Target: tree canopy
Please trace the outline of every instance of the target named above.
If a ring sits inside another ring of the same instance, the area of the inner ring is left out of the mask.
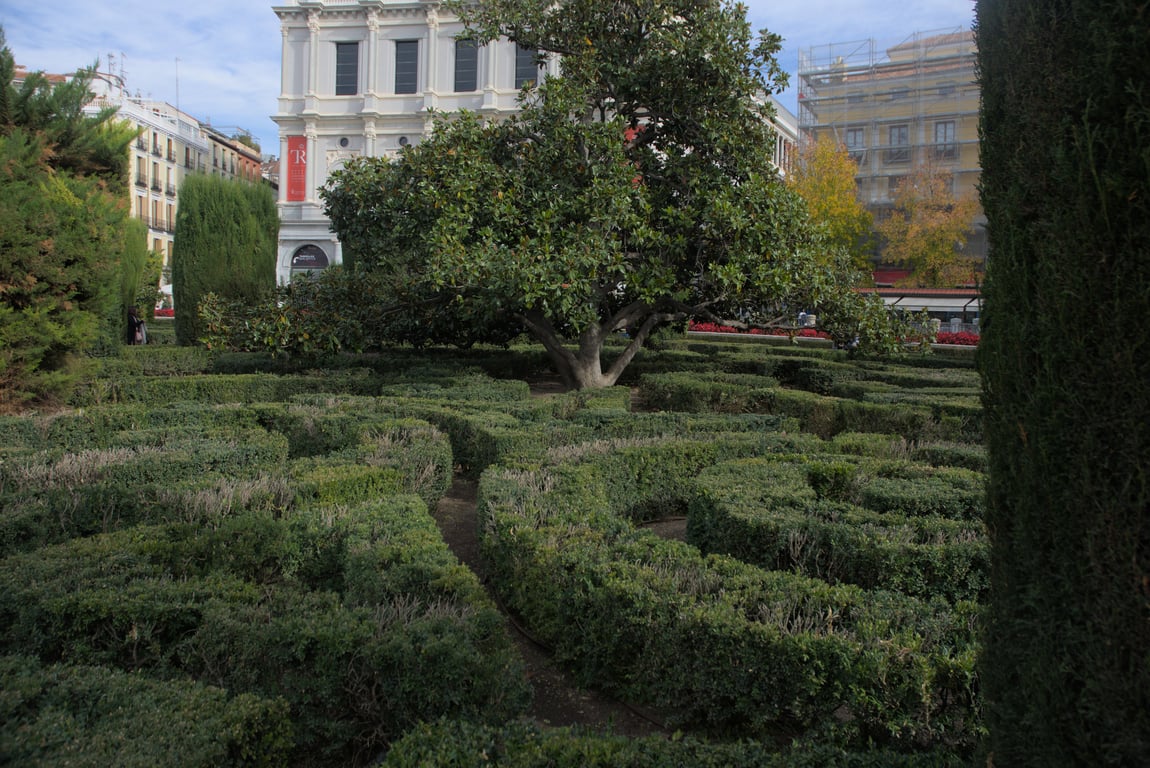
[[[198,316],[199,301],[209,292],[226,299],[240,300],[251,303],[261,299],[275,288],[275,267],[278,221],[273,194],[269,187],[216,176],[194,175],[186,178],[181,186],[172,257],[173,300],[176,308],[175,328],[178,343],[191,344],[198,342],[203,329]]]
[[[867,343],[883,341],[882,306],[852,292],[848,255],[816,258],[829,247],[809,221],[802,199],[784,186],[771,162],[773,142],[768,95],[786,79],[775,58],[781,39],[767,31],[753,36],[742,7],[715,0],[651,0],[647,2],[495,0],[455,7],[478,42],[505,37],[546,57],[560,56],[561,75],[522,93],[520,115],[495,123],[470,114],[439,116],[430,135],[395,160],[359,159],[333,174],[323,192],[326,210],[351,262],[387,274],[397,295],[437,303],[444,312],[466,305],[470,321],[511,317],[542,342],[567,384],[580,387],[612,385],[657,325],[692,317],[759,326],[789,324],[801,309],[819,309],[847,337],[862,333]],[[600,354],[605,341],[624,330],[628,336],[622,351],[604,367]]]
[[[974,275],[977,259],[962,252],[979,206],[974,198],[956,198],[953,192],[952,174],[942,169],[922,166],[902,179],[895,192],[892,211],[877,224],[878,233],[884,238],[883,259],[888,263],[910,267],[911,273],[906,281],[916,286],[949,288],[970,282]]]
[[[116,344],[120,326],[120,258],[124,250],[127,213],[121,194],[126,188],[127,147],[136,134],[131,128],[111,121],[115,110],[88,115],[82,110],[90,98],[91,69],[81,70],[69,81],[53,85],[40,73],[31,73],[19,87],[14,83],[14,57],[0,30],[0,407],[62,398],[75,379],[74,370],[83,353]]]
[[[856,181],[857,164],[844,146],[830,138],[810,142],[801,151],[797,163],[788,176],[787,181],[804,200],[811,218],[816,225],[823,227],[829,243],[850,253],[855,266],[862,270],[869,269],[874,230],[873,217],[858,198]]]

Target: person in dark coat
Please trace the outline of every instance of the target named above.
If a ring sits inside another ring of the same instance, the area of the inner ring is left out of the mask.
[[[131,306],[128,311],[128,343],[133,345],[140,344],[146,344],[146,326],[144,321],[138,314],[136,306]]]

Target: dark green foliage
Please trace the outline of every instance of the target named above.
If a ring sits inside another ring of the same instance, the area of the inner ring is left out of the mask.
[[[178,765],[190,768],[217,768],[283,765],[289,758],[292,736],[287,702],[248,694],[230,695],[224,690],[181,679],[159,681],[136,674],[95,667],[69,665],[41,666],[36,660],[21,656],[4,656],[0,658],[0,749],[0,760],[9,765],[42,768],[69,766],[73,768],[150,768],[161,765]]]
[[[696,442],[661,439],[646,447],[605,441],[551,449],[533,465],[513,459],[484,473],[479,489],[484,551],[505,600],[539,637],[572,665],[579,679],[673,713],[673,722],[712,732],[766,737],[828,727],[854,745],[875,741],[909,751],[940,743],[968,752],[977,741],[979,731],[973,670],[975,609],[968,603],[950,608],[888,593],[828,584],[792,574],[772,573],[633,530],[627,518],[642,509],[667,511],[667,499],[689,497],[699,468],[725,457],[770,452],[774,439],[716,436]],[[805,469],[795,479],[805,483]],[[849,725],[839,721],[849,711]]]
[[[993,546],[992,594],[983,665],[991,736],[988,748],[996,765],[1144,765],[1150,752],[1150,438],[1150,306],[1150,28],[1144,1],[980,0],[976,15],[982,107],[982,203],[987,215],[990,246],[980,363],[984,382],[989,470],[988,524]]]
[[[89,117],[83,113],[93,72],[81,69],[69,82],[53,85],[40,73],[30,73],[19,90],[13,85],[14,59],[0,32],[0,304],[0,409],[12,409],[41,402],[60,403],[75,383],[82,354],[112,350],[121,336],[118,292],[127,214],[116,198],[126,185],[127,147],[134,135],[131,129],[113,124],[114,108]]]
[[[383,765],[387,768],[484,768],[495,765],[504,768],[666,768],[670,766],[689,766],[693,768],[958,768],[964,761],[944,750],[914,756],[880,749],[855,752],[817,743],[797,743],[779,752],[762,743],[751,741],[709,743],[692,737],[631,739],[624,736],[597,735],[564,728],[547,728],[520,722],[494,728],[461,721],[442,721],[432,724],[421,724],[393,746]]]
[[[155,303],[141,303],[139,299],[147,281],[154,278],[158,286],[159,274],[148,274],[149,263],[153,254],[148,250],[148,228],[140,219],[128,219],[124,224],[124,245],[120,263],[120,303],[119,307],[122,332],[120,336],[128,342],[129,329],[126,320],[129,307],[136,307],[144,321],[150,320],[150,312]]]
[[[977,422],[945,412],[943,406],[934,403],[915,405],[876,403],[847,398],[826,396],[803,390],[779,387],[769,378],[750,375],[712,373],[706,376],[668,373],[643,375],[639,383],[640,395],[649,407],[698,412],[738,413],[749,412],[794,417],[804,430],[827,438],[843,431],[882,432],[898,434],[910,440],[970,438],[977,429]]]
[[[269,188],[214,176],[192,175],[181,184],[172,261],[173,299],[176,308],[176,332],[178,343],[185,345],[196,344],[205,331],[197,312],[200,302],[209,292],[233,300],[255,303],[263,299],[275,287],[275,254],[278,226],[273,194]]]
[[[412,497],[397,497],[351,508],[333,508],[276,519],[266,514],[242,514],[214,525],[172,524],[93,537],[0,560],[0,652],[34,654],[46,663],[67,661],[143,670],[165,678],[180,673],[233,692],[285,698],[291,705],[295,737],[291,765],[363,764],[396,735],[419,721],[449,714],[497,722],[519,714],[528,693],[498,617],[475,577],[451,556],[421,501]]]
[[[472,112],[437,119],[428,136],[393,159],[357,158],[332,175],[321,196],[350,263],[383,273],[417,330],[430,309],[442,307],[464,333],[493,324],[501,336],[511,321],[542,343],[565,384],[577,388],[613,386],[656,328],[681,327],[687,318],[741,317],[756,326],[779,325],[798,306],[815,306],[836,338],[861,337],[863,345],[889,350],[895,345],[891,317],[874,296],[851,291],[855,277],[849,256],[824,242],[809,220],[804,201],[784,185],[770,160],[772,107],[760,96],[785,87],[786,78],[776,58],[782,38],[768,32],[753,33],[742,5],[714,0],[688,0],[620,5],[590,0],[545,3],[496,0],[452,5],[479,44],[506,38],[559,60],[559,73],[524,91],[518,115],[496,121]],[[620,346],[607,361],[601,354],[608,343]]]
[[[74,384],[80,362],[76,355],[117,344],[119,337],[116,254],[121,250],[124,215],[98,181],[51,172],[46,145],[18,128],[0,139],[0,403],[18,405],[23,401],[63,399]]]
[[[687,539],[705,552],[719,552],[774,570],[793,571],[828,581],[896,591],[925,599],[974,600],[981,598],[989,582],[988,547],[981,523],[874,511],[856,503],[870,467],[829,457],[805,456],[773,460],[756,458],[718,464],[701,472],[690,504]]]

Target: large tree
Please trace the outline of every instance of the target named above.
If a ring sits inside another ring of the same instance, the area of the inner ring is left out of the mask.
[[[828,137],[806,143],[799,154],[798,161],[787,178],[788,182],[803,199],[813,222],[824,228],[828,243],[850,253],[855,265],[861,270],[869,269],[874,230],[873,217],[859,199],[856,182],[858,166],[844,145]]]
[[[1002,766],[1146,765],[1150,754],[1150,321],[1150,20],[1146,0],[979,0],[976,30],[982,103],[982,197],[990,243],[980,357],[984,387],[989,470],[987,522],[991,539],[992,585],[982,674],[992,764]]]
[[[506,37],[545,56],[560,56],[562,74],[523,96],[520,116],[493,124],[468,115],[440,119],[430,136],[394,162],[364,159],[333,175],[323,193],[327,211],[350,259],[360,265],[389,273],[399,294],[442,303],[445,311],[464,303],[473,316],[513,316],[543,344],[566,383],[579,387],[612,385],[657,325],[690,317],[759,325],[791,323],[799,310],[821,308],[843,334],[863,333],[865,343],[879,339],[882,307],[853,293],[843,253],[830,264],[815,259],[827,246],[809,224],[802,200],[783,185],[771,163],[773,136],[764,96],[784,82],[776,58],[780,38],[766,32],[753,37],[742,7],[717,0],[651,0],[639,3],[596,0],[495,0],[456,7],[479,42]],[[605,366],[600,356],[604,342],[621,331],[629,332],[626,347]]]
[[[911,274],[902,282],[918,287],[950,288],[970,282],[975,275],[978,259],[962,252],[979,206],[972,197],[956,197],[953,191],[953,175],[945,169],[923,165],[901,179],[895,190],[892,209],[878,221],[877,230],[883,240],[882,258],[884,262],[909,268]]]
[[[197,175],[186,178],[181,186],[172,257],[173,301],[176,309],[175,326],[178,344],[196,344],[203,333],[197,310],[202,298],[210,292],[226,299],[255,303],[275,288],[275,267],[278,221],[273,194],[268,187],[216,176]]]
[[[125,246],[124,224],[128,217],[122,194],[126,187],[127,148],[136,132],[112,121],[113,112],[85,115],[92,70],[81,70],[68,82],[54,86],[41,74],[33,73],[18,87],[14,82],[14,58],[0,29],[0,408],[63,399],[74,381],[76,367],[86,353],[117,345],[120,326],[119,280],[120,258]]]

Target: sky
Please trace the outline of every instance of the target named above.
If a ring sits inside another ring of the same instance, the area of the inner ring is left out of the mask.
[[[97,62],[107,72],[110,53],[114,58],[114,71],[124,73],[130,93],[174,104],[193,116],[231,134],[234,127],[250,132],[266,153],[278,154],[278,131],[270,116],[276,112],[280,85],[281,34],[272,3],[259,0],[118,0],[114,3],[96,3],[91,0],[6,0],[0,7],[0,23],[17,62],[32,71],[66,73]],[[917,33],[971,27],[975,0],[910,0],[904,4],[887,0],[744,0],[752,27],[777,33],[785,39],[779,61],[791,77],[791,86],[778,98],[790,111],[797,111],[798,53],[816,46],[874,39],[881,50]]]

